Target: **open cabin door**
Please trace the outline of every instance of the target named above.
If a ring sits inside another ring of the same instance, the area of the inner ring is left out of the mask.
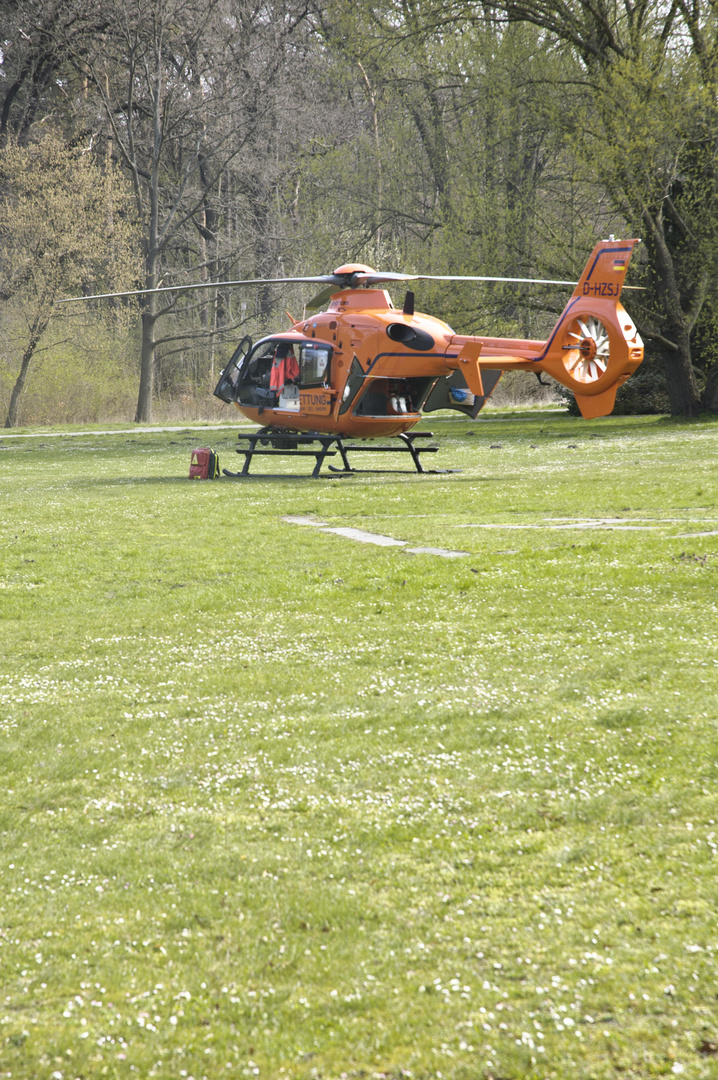
[[[429,412],[444,409],[450,409],[461,412],[473,419],[478,415],[493,391],[503,372],[495,370],[482,370],[482,379],[485,395],[481,397],[473,395],[469,390],[461,372],[457,370],[450,375],[443,376],[438,379],[423,405],[423,412]]]
[[[242,340],[233,354],[229,362],[221,373],[220,378],[213,392],[216,397],[228,404],[238,401],[240,385],[242,378],[242,369],[245,361],[252,348],[252,339],[246,335]]]

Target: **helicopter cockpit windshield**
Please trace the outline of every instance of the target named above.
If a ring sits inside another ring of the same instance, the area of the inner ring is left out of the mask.
[[[300,407],[299,389],[309,387],[316,388],[326,384],[330,376],[332,348],[324,343],[290,340],[283,338],[265,338],[252,347],[250,343],[237,350],[222,376],[215,393],[226,401],[236,401],[245,406],[293,411],[298,411]]]

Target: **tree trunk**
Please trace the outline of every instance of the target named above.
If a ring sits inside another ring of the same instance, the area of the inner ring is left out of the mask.
[[[709,372],[704,390],[702,396],[702,403],[703,407],[707,412],[714,413],[718,413],[718,365],[714,365]]]
[[[152,412],[155,370],[155,331],[157,316],[155,312],[156,297],[153,293],[146,297],[146,306],[142,313],[142,333],[140,385],[135,419],[136,423],[150,423],[152,419]]]
[[[158,318],[158,298],[154,291],[157,286],[157,265],[160,246],[159,239],[159,199],[160,195],[159,156],[161,143],[160,124],[160,81],[158,77],[154,98],[154,148],[153,165],[149,185],[149,228],[146,240],[145,271],[145,287],[148,291],[143,298],[142,321],[141,368],[140,383],[135,423],[151,423],[152,413],[156,358],[156,344],[155,331]]]
[[[697,417],[702,410],[701,398],[692,363],[690,339],[690,335],[680,330],[670,336],[678,347],[678,352],[663,351],[663,359],[672,416]]]
[[[644,224],[648,227],[646,242],[657,283],[655,294],[664,313],[661,334],[675,349],[663,348],[662,353],[672,415],[697,416],[701,413],[700,393],[693,368],[691,350],[691,329],[701,308],[697,304],[688,314],[684,309],[675,261],[666,239],[662,205],[655,214],[646,209],[643,213]]]
[[[20,371],[12,391],[4,427],[8,429],[16,426],[18,416],[20,399],[25,385],[30,364],[38,343],[46,329],[50,319],[49,315],[38,316],[32,327],[29,341],[21,362]]]

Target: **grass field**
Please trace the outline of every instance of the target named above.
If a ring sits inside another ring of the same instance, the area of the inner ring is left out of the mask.
[[[189,482],[189,449],[210,442],[234,468],[234,430],[0,436],[1,559],[0,1077],[63,1079],[102,1077],[413,1078],[417,1080],[718,1076],[718,423],[625,418],[586,422],[544,411],[477,422],[433,422],[442,449],[429,464],[463,470],[449,475],[378,474],[315,482],[305,476]],[[383,548],[328,531],[349,526],[407,542]],[[411,554],[416,547],[439,547],[462,555]]]

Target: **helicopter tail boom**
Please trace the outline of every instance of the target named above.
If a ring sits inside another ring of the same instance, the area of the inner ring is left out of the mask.
[[[608,240],[596,245],[568,302],[547,341],[483,337],[471,338],[455,335],[452,346],[460,349],[459,355],[452,358],[450,365],[461,373],[469,390],[481,397],[480,370],[524,370],[547,374],[573,392],[582,415],[588,419],[608,415],[613,409],[617,390],[637,368],[643,359],[643,344],[633,321],[620,303],[620,299],[630,258],[639,240],[618,241]],[[477,381],[473,366],[479,367]],[[480,348],[477,353],[472,352],[470,346]]]

